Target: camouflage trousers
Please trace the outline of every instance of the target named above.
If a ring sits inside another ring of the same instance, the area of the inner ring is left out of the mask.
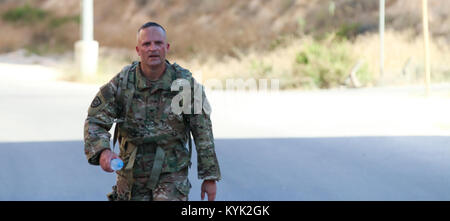
[[[187,201],[189,192],[191,187],[191,184],[188,179],[188,167],[180,171],[172,173],[162,173],[157,184],[155,189],[153,191],[146,186],[149,179],[149,177],[137,177],[134,182],[132,186],[131,191],[128,187],[128,183],[124,177],[118,176],[117,184],[113,188],[113,192],[107,195],[110,201],[124,201],[128,200],[135,201]]]
[[[128,174],[124,171],[117,171],[117,182],[115,186],[113,186],[113,192],[107,195],[110,200],[132,200],[147,201],[151,200],[158,201],[187,201],[191,185],[188,179],[188,166],[176,172],[166,173],[161,173],[154,189],[153,190],[149,188],[150,175],[152,170],[155,158],[156,146],[152,145],[145,145],[147,146],[142,146],[137,150],[136,159],[133,165],[132,174]],[[129,181],[127,175],[133,177],[133,181]]]

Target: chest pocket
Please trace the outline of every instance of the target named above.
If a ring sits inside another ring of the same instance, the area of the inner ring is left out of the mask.
[[[142,121],[146,119],[147,118],[146,113],[147,104],[145,95],[141,93],[134,93],[133,98],[131,102],[130,109],[128,112],[128,117],[137,121]]]
[[[173,97],[177,95],[177,92],[165,91],[163,91],[161,95],[162,100],[161,101],[163,105],[163,109],[161,115],[161,120],[162,120],[166,123],[173,129],[178,132],[184,131],[184,127],[183,116],[182,114],[175,114],[172,110],[172,101]]]

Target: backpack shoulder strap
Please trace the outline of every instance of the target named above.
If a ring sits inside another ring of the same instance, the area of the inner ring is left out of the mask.
[[[187,79],[188,80],[192,80],[192,74],[189,70],[182,67],[176,63],[174,63],[171,65],[174,69],[176,74],[175,77],[177,78],[173,80],[175,80],[179,78]]]
[[[126,117],[132,99],[125,100],[125,97],[128,98],[132,97],[134,93],[135,87],[134,88],[135,77],[134,73],[137,66],[138,62],[133,62],[132,64],[127,66],[123,68],[119,74],[119,82],[116,95],[116,102],[120,108],[119,115],[119,120],[121,117],[123,122]],[[119,134],[118,127],[119,122],[116,122],[115,125],[113,140],[113,150],[116,143],[119,138],[119,143],[121,138]]]

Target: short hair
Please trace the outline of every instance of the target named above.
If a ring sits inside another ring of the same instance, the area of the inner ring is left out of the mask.
[[[143,29],[150,27],[157,27],[161,28],[164,32],[164,34],[166,34],[166,30],[159,24],[155,22],[148,22],[144,24],[138,29],[137,34],[139,34],[139,32]]]

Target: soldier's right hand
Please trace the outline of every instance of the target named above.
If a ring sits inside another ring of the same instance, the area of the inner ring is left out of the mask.
[[[108,149],[105,149],[105,150],[101,152],[100,159],[100,165],[103,170],[107,172],[114,172],[114,171],[111,167],[110,163],[112,159],[118,158],[117,154]]]

